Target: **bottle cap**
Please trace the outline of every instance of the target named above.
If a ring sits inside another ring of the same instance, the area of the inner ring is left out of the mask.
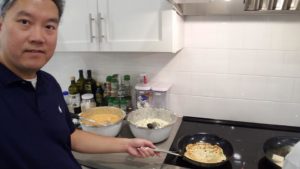
[[[124,75],[124,80],[128,80],[129,82],[130,78],[130,75]]]
[[[64,91],[61,93],[65,96],[66,96],[70,93],[68,91]]]
[[[143,73],[139,75],[140,77],[140,83],[145,85],[148,84],[148,75],[144,73]]]
[[[71,82],[73,80],[75,80],[75,76],[71,76],[70,78]]]
[[[87,69],[87,74],[90,79],[92,77],[92,73],[90,69],[88,71]]]
[[[85,94],[84,94],[81,96],[83,100],[84,99],[93,99],[93,97],[94,97],[92,93],[87,93]]]
[[[111,82],[112,78],[112,76],[107,76],[106,79],[107,82]]]
[[[112,77],[114,78],[118,78],[118,74],[113,74]]]

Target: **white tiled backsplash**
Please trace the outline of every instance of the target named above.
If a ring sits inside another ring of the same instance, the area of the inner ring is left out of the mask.
[[[54,75],[65,90],[69,84],[69,76],[78,74],[79,68],[94,70],[94,78],[103,81],[107,74],[120,73],[133,75],[135,79],[139,73],[144,72],[149,73],[151,79],[155,81],[173,82],[173,86],[168,97],[168,107],[179,114],[200,117],[277,124],[300,126],[300,17],[291,15],[279,16],[190,16],[185,18],[185,48],[177,54],[159,53],[57,53],[44,69]]]

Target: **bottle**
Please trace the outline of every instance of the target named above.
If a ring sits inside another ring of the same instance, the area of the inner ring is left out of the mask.
[[[71,83],[69,87],[68,86],[69,97],[69,101],[71,108],[71,112],[75,113],[77,114],[81,112],[80,107],[80,94],[77,86],[75,82],[75,78],[73,75],[71,78]]]
[[[130,75],[124,75],[124,83],[125,93],[125,97],[131,96],[131,92],[130,79]]]
[[[122,79],[120,78],[118,86],[118,93],[117,91],[118,95],[119,100],[120,100],[125,97],[125,87]]]
[[[95,95],[96,87],[96,82],[92,77],[92,75],[91,70],[87,70],[87,79],[86,79],[84,87],[85,93],[91,93]]]
[[[109,96],[111,91],[111,86],[112,76],[107,76],[106,79],[106,83],[107,91],[109,92]]]
[[[67,91],[63,91],[62,93],[65,101],[68,106],[69,104],[69,92]]]
[[[115,99],[112,97],[108,97],[108,106],[110,106],[110,107],[114,105],[115,104],[113,104]]]
[[[85,80],[83,73],[83,70],[79,70],[79,77],[76,83],[76,85],[77,85],[79,89],[80,95],[84,94],[84,90]]]
[[[128,107],[127,106],[128,104],[126,99],[125,98],[121,98],[120,101],[120,108],[125,112],[127,112]]]
[[[116,98],[112,101],[112,106],[118,108],[120,108],[120,100]]]
[[[103,95],[104,101],[104,106],[107,106],[108,105],[108,101],[110,100],[108,100],[111,95],[111,81],[112,77],[111,76],[107,76],[106,79],[106,83],[104,85],[104,91]]]
[[[95,96],[96,100],[96,106],[103,106],[104,104],[103,94],[104,92],[100,83],[98,81],[96,84],[97,88],[96,86],[96,93],[95,94],[96,98]]]
[[[82,98],[81,107],[82,112],[84,112],[88,109],[94,107],[96,107],[96,102],[95,102],[93,94],[89,93],[85,93],[87,94],[84,94],[80,97]]]
[[[111,84],[111,97],[117,97],[118,93],[118,80],[116,76],[114,77],[112,77]]]
[[[130,79],[130,75],[125,75],[124,78],[124,86],[125,94],[125,98],[127,101],[127,109],[132,109],[132,101],[131,90]]]

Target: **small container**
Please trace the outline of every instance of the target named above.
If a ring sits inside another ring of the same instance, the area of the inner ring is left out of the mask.
[[[171,84],[165,83],[154,83],[152,86],[153,96],[151,104],[151,107],[156,108],[161,108],[166,109],[167,107],[167,93],[169,90],[171,86]]]
[[[138,109],[141,108],[145,108],[150,107],[152,99],[152,94],[151,87],[149,86],[137,84],[135,87],[136,91],[136,106]]]
[[[84,112],[88,109],[94,107],[96,107],[96,103],[94,99],[94,97],[92,93],[88,93],[84,94],[80,97],[82,97],[81,107],[81,111]]]

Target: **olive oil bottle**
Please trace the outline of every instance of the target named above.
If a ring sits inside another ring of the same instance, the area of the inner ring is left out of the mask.
[[[94,94],[95,97],[96,87],[96,81],[92,78],[92,74],[91,70],[87,70],[87,78],[85,82],[84,87],[85,93],[90,93]]]
[[[79,90],[75,82],[75,77],[73,76],[69,79],[71,79],[71,83],[69,87],[68,86],[69,98],[70,99],[69,102],[70,103],[72,110],[73,108],[73,113],[77,113],[76,114],[81,112],[80,107],[80,95]]]
[[[96,92],[95,94],[96,98],[95,96],[96,100],[96,106],[104,106],[104,101],[103,94],[104,92],[102,87],[100,83],[98,81],[96,84],[97,88],[96,86]]]
[[[83,73],[83,70],[79,70],[79,77],[76,83],[77,87],[78,87],[80,95],[84,94],[84,90],[85,80]]]

